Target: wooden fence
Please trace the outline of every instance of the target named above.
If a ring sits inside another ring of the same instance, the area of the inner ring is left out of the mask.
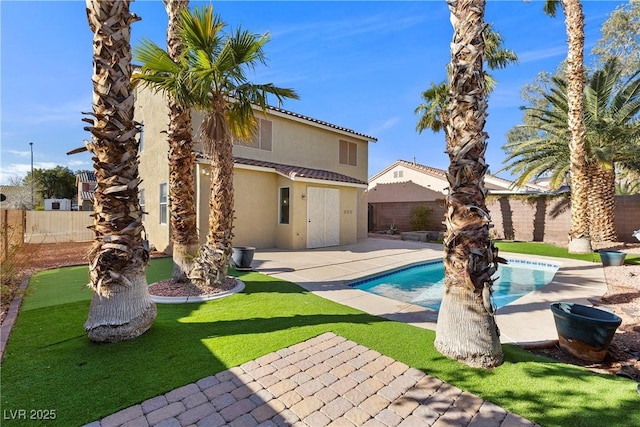
[[[1,209],[0,214],[0,234],[1,238],[0,247],[0,260],[4,261],[11,249],[24,243],[51,243],[75,241],[88,241],[94,238],[93,232],[88,227],[93,224],[92,211],[37,211],[9,210]]]
[[[21,210],[8,210],[2,209],[0,213],[0,261],[4,262],[11,249],[22,245],[24,241],[25,219],[25,211]]]

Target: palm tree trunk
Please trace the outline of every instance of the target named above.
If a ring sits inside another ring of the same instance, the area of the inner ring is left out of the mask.
[[[133,120],[134,100],[131,83],[130,25],[139,18],[129,12],[129,1],[113,0],[108,1],[86,0],[89,25],[94,35],[93,113],[94,119],[87,118],[83,120],[93,125],[85,128],[93,134],[92,142],[87,142],[87,149],[93,154],[94,168],[97,180],[94,205],[94,226],[95,242],[89,255],[90,263],[90,285],[94,291],[88,317],[85,326],[89,339],[99,342],[115,342],[140,336],[151,327],[156,316],[156,308],[149,295],[146,280],[146,269],[149,258],[148,243],[143,240],[144,229],[138,195],[138,145],[135,137],[138,131]]]
[[[199,244],[196,217],[194,173],[195,169],[195,154],[193,150],[192,128],[190,111],[189,107],[184,107],[169,96],[168,104],[169,112],[168,140],[169,144],[169,193],[171,228],[171,234],[173,246],[173,280],[186,283],[193,267]],[[169,56],[175,61],[179,60],[183,47],[179,37],[179,19],[181,11],[188,7],[188,0],[163,0],[168,16],[167,43]]]
[[[496,323],[490,301],[491,277],[496,271],[493,255],[493,249],[489,236],[489,217],[485,202],[484,176],[487,169],[484,159],[487,135],[484,131],[487,103],[482,63],[485,0],[458,0],[449,4],[454,32],[451,48],[450,85],[451,90],[446,129],[447,147],[450,163],[447,175],[450,187],[445,218],[447,229],[444,245],[445,291],[438,317],[435,344],[436,349],[444,355],[472,366],[487,368],[497,366],[503,362],[503,355]]]
[[[592,162],[589,175],[590,182],[588,196],[589,203],[590,227],[590,235],[595,245],[602,247],[607,245],[608,243],[617,242],[618,238],[615,226],[615,183],[616,177],[614,167],[596,162]]]
[[[209,227],[206,244],[200,249],[200,257],[196,260],[195,275],[191,278],[209,287],[216,287],[222,284],[227,275],[232,252],[234,206],[233,181],[233,147],[225,115],[226,109],[226,100],[221,96],[213,101],[213,112],[206,115],[201,126],[201,137],[211,159],[211,175],[209,218]]]
[[[592,251],[589,235],[588,188],[588,177],[585,142],[584,109],[584,29],[584,17],[580,0],[562,0],[562,5],[564,10],[568,43],[567,68],[566,72],[567,80],[568,120],[568,126],[570,133],[569,147],[570,151],[571,219],[569,235],[569,253],[588,253]]]

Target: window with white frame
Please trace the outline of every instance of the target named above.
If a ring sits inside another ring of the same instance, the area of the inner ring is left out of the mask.
[[[146,204],[145,195],[145,191],[144,189],[140,189],[139,192],[139,203],[142,213],[145,214],[146,212],[145,206]]]
[[[403,171],[401,170],[397,171],[394,171],[394,178],[402,178],[403,176]]]
[[[344,165],[357,166],[357,145],[356,143],[343,140],[339,140],[339,163]]]
[[[166,183],[160,184],[159,201],[159,224],[168,224],[168,187]]]

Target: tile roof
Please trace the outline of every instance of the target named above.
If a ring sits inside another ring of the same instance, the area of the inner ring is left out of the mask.
[[[367,186],[367,182],[339,173],[323,170],[283,164],[266,161],[238,157],[234,157],[234,163],[237,164],[271,169],[293,180],[296,178],[304,178],[338,182]],[[207,156],[203,153],[198,153],[197,158],[204,160],[208,160]]]
[[[377,138],[343,127],[336,125],[320,120],[316,119],[297,113],[282,109],[277,107],[271,106],[267,106],[267,110],[275,111],[287,115],[301,119],[332,128],[338,130],[356,135],[365,138],[370,141],[376,142]]]
[[[82,191],[80,192],[81,198],[82,200],[93,201],[94,193],[94,191]]]
[[[297,177],[347,183],[354,184],[366,185],[367,182],[342,174],[325,170],[315,169],[298,166],[288,165],[253,159],[241,158],[236,158],[233,159],[235,163],[244,165],[261,167],[273,169],[278,172],[293,179]]]
[[[78,180],[81,182],[97,182],[97,180],[94,172],[92,171],[83,171],[78,174]]]

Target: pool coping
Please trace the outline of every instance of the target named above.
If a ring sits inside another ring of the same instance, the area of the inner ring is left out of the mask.
[[[374,315],[424,328],[436,330],[437,312],[413,304],[401,302],[349,287],[350,282],[385,271],[442,257],[442,245],[405,241],[397,241],[369,238],[355,244],[317,250],[287,251],[274,249],[257,251],[254,259],[257,271],[299,284],[305,289],[319,296],[360,310]],[[550,304],[554,302],[570,302],[592,305],[591,300],[598,300],[607,290],[601,263],[580,261],[568,259],[501,252],[502,257],[528,260],[560,265],[551,283],[538,290],[532,292],[497,310],[496,320],[501,332],[501,341],[527,347],[549,346],[558,340]]]

